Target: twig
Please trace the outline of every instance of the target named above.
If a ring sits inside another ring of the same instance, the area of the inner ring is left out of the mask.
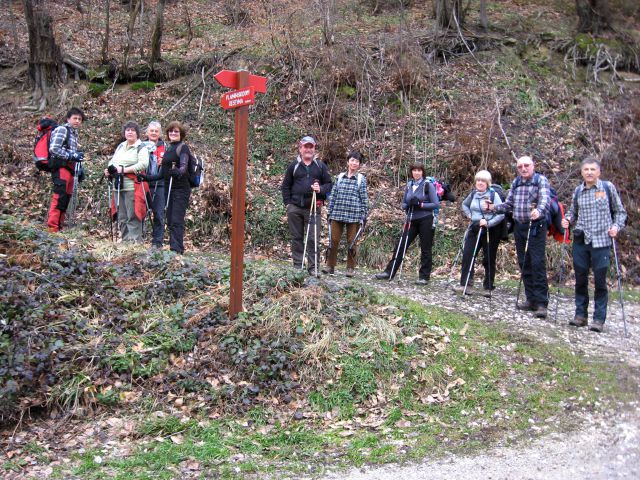
[[[517,157],[514,152],[504,129],[502,125],[501,120],[500,106],[497,94],[496,95],[494,91],[496,105],[497,117],[498,124],[502,133],[506,143],[514,159],[517,160]]]
[[[455,9],[453,7],[452,12],[456,25],[457,30],[460,37],[465,46],[471,55],[475,60],[487,76],[490,77],[492,76],[490,74],[484,66],[478,59],[473,52],[469,46],[461,30],[456,13]]]
[[[203,86],[203,87],[199,105],[198,116],[200,117],[202,109],[203,101],[204,96],[206,88],[205,75],[205,69],[203,65],[201,73]]]

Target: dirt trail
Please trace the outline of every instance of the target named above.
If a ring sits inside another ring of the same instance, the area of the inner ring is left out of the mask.
[[[617,405],[604,412],[582,416],[578,430],[565,433],[554,433],[537,438],[530,442],[522,441],[514,446],[498,446],[476,455],[451,454],[439,459],[427,459],[416,465],[397,465],[327,474],[324,479],[359,480],[437,480],[441,479],[490,480],[587,480],[640,479],[640,400],[621,406]],[[396,282],[368,280],[367,275],[359,274],[358,278],[383,291],[407,297],[426,305],[435,305],[458,312],[463,312],[482,321],[507,325],[510,330],[534,336],[547,343],[562,343],[578,355],[607,359],[612,365],[627,364],[636,372],[636,378],[630,379],[637,386],[640,375],[640,304],[625,302],[628,336],[624,338],[624,329],[617,295],[610,291],[610,304],[605,333],[599,334],[566,325],[573,314],[573,298],[561,296],[558,303],[557,323],[553,320],[556,301],[554,294],[549,306],[550,318],[541,321],[529,313],[514,312],[514,294],[511,290],[498,289],[491,300],[477,296],[462,298],[453,293],[446,281],[436,280],[426,287],[412,285],[412,279]],[[336,276],[336,283],[346,282],[345,277]]]

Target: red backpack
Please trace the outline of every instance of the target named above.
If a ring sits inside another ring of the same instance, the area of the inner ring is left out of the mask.
[[[49,151],[51,136],[54,129],[58,127],[58,125],[53,119],[46,117],[38,121],[37,126],[38,134],[35,139],[33,153],[33,160],[36,168],[40,171],[50,172],[53,166],[50,164]],[[63,144],[66,144],[69,138],[69,129],[66,127],[66,135]]]

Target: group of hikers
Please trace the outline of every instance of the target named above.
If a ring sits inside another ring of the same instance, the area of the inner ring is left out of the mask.
[[[544,175],[535,171],[533,157],[523,156],[516,160],[517,175],[503,201],[493,188],[491,172],[484,170],[476,172],[474,188],[462,203],[462,211],[470,221],[464,237],[460,282],[453,290],[464,295],[478,293],[489,297],[495,287],[496,257],[500,240],[504,238],[505,214],[511,217],[519,268],[526,300],[516,304],[518,309],[532,312],[537,318],[547,318],[549,291],[546,267],[546,247],[549,213],[553,198],[550,183]],[[366,223],[369,211],[366,177],[359,170],[364,158],[358,151],[347,154],[346,171],[337,175],[334,183],[326,165],[317,158],[317,143],[313,137],[305,136],[299,142],[297,159],[289,164],[280,187],[286,211],[290,235],[292,260],[295,268],[306,268],[311,275],[318,276],[318,248],[321,230],[321,208],[327,208],[329,248],[323,274],[334,275],[338,250],[342,234],[346,230],[348,248],[346,276],[353,277],[356,266],[357,241]],[[626,220],[626,212],[613,183],[600,179],[601,165],[595,157],[588,156],[581,163],[582,182],[575,188],[568,213],[561,219],[563,242],[568,243],[569,229],[573,225],[573,262],[576,280],[575,295],[575,314],[568,324],[579,327],[588,326],[589,293],[588,288],[589,270],[593,271],[595,287],[594,296],[595,306],[589,330],[602,333],[606,319],[608,299],[607,275],[610,262],[610,250]],[[405,189],[401,205],[405,218],[400,238],[396,241],[391,258],[383,271],[374,276],[379,280],[391,280],[401,271],[407,249],[418,235],[420,239],[420,263],[416,285],[428,285],[432,268],[432,253],[437,213],[443,196],[438,190],[439,183],[426,175],[425,166],[415,162],[410,168],[411,177]],[[472,287],[474,263],[479,250],[483,251],[484,280],[482,289],[477,291]]]
[[[112,222],[116,219],[116,232],[124,242],[142,242],[144,221],[149,211],[152,215],[152,234],[151,247],[157,249],[162,248],[166,221],[169,232],[169,246],[172,251],[183,255],[184,245],[185,216],[191,192],[188,167],[190,156],[189,146],[185,143],[186,129],[179,121],[171,121],[166,128],[167,143],[161,138],[162,128],[158,121],[151,121],[146,130],[146,140],[142,141],[140,126],[135,121],[128,121],[123,125],[121,133],[124,141],[118,145],[104,172],[107,179]],[[53,184],[53,195],[46,224],[51,232],[58,232],[63,228],[65,216],[76,181],[81,181],[83,176],[81,165],[85,155],[78,147],[78,131],[85,117],[81,109],[73,107],[67,112],[66,122],[53,130],[50,137],[48,162]]]
[[[547,177],[535,171],[535,161],[527,155],[517,159],[517,174],[504,200],[495,191],[490,171],[480,170],[475,175],[474,189],[462,202],[462,211],[470,221],[463,240],[460,283],[453,288],[462,295],[477,293],[489,297],[495,287],[496,259],[499,242],[504,236],[505,214],[512,218],[517,257],[526,299],[516,307],[546,319],[549,295],[546,267],[547,215],[552,203],[551,187]],[[186,131],[181,122],[173,121],[166,126],[167,143],[161,139],[161,124],[156,121],[149,122],[143,142],[139,124],[130,120],[122,128],[123,142],[118,145],[103,174],[108,180],[111,209],[123,241],[142,242],[144,219],[148,210],[153,214],[151,248],[162,248],[165,220],[169,228],[169,248],[180,255],[184,252],[184,221],[192,186],[188,169],[191,154],[185,141]],[[326,164],[318,159],[316,139],[307,135],[298,142],[298,158],[288,165],[281,186],[288,224],[293,265],[318,278],[322,209],[327,208],[329,246],[322,274],[334,275],[341,238],[345,232],[348,246],[346,276],[351,278],[355,273],[358,241],[361,237],[369,214],[367,177],[359,171],[364,159],[359,151],[348,152],[345,170],[333,179]],[[602,332],[606,318],[608,298],[607,276],[610,262],[610,250],[626,220],[626,212],[614,184],[600,179],[601,167],[598,159],[588,156],[581,163],[582,182],[575,189],[568,213],[561,219],[566,243],[569,229],[573,225],[573,262],[576,280],[575,295],[575,315],[568,323],[578,327],[588,326],[589,270],[593,271],[595,287],[594,298],[595,303],[590,330]],[[424,164],[414,163],[410,168],[411,177],[405,189],[401,204],[405,217],[400,237],[395,243],[390,260],[383,271],[374,276],[379,280],[391,280],[401,271],[408,247],[420,237],[420,263],[416,285],[428,285],[432,269],[432,250],[438,210],[442,199],[455,200],[443,194],[440,183],[427,176]],[[70,108],[64,124],[52,131],[48,158],[54,190],[47,222],[51,232],[61,231],[75,181],[82,177],[83,152],[78,149],[78,131],[85,117],[81,109]],[[480,249],[483,253],[484,277],[482,289],[473,289],[474,262]]]

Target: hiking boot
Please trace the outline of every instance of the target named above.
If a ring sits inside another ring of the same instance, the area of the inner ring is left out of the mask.
[[[491,289],[483,288],[480,292],[479,290],[479,294],[484,297],[489,298],[492,296]]]
[[[545,306],[541,305],[539,305],[535,310],[534,314],[536,318],[541,318],[543,319],[547,317],[547,309]]]
[[[517,305],[518,310],[533,311],[535,308],[532,303],[529,300],[525,300],[525,302],[519,303]]]
[[[355,273],[354,269],[350,268],[348,268],[345,273],[345,276],[350,278],[353,277],[354,277]]]
[[[454,292],[459,294],[463,294],[465,288],[464,285],[457,285],[453,287]],[[468,285],[466,290],[466,294],[469,295],[473,295],[475,291],[473,287],[470,285]]]
[[[599,333],[603,332],[604,328],[604,322],[595,320],[590,324],[589,329],[591,331],[597,332]]]
[[[390,274],[387,272],[380,272],[382,273],[375,274],[375,278],[379,280],[387,280],[390,278]]]
[[[423,285],[428,285],[429,281],[428,280],[423,278],[420,278],[415,281],[416,286],[417,285],[420,285],[425,286]]]
[[[322,270],[321,270],[323,274],[334,275],[335,275],[334,268],[335,267],[329,267],[329,266],[322,268]]]
[[[308,270],[308,274],[311,276],[318,278],[320,278],[320,274],[316,275],[315,268],[309,268]]]
[[[570,325],[578,327],[583,327],[587,326],[588,322],[586,318],[582,316],[576,315],[573,319],[568,322],[569,324]]]

